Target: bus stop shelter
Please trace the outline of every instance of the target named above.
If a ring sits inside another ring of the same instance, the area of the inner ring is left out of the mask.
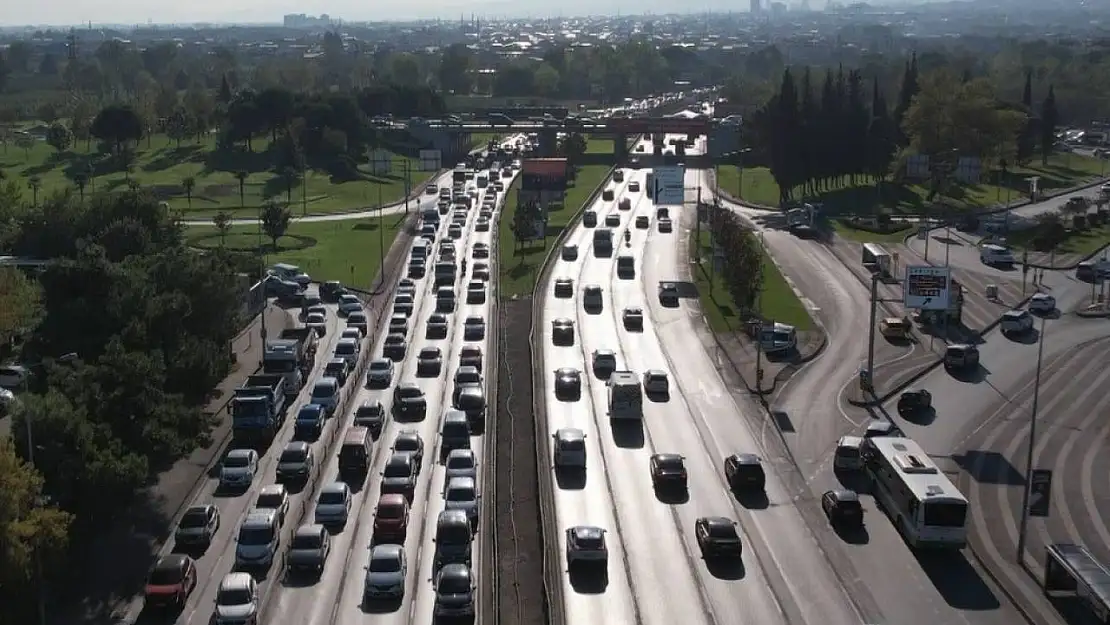
[[[1110,625],[1110,570],[1103,564],[1096,560],[1089,550],[1081,545],[1059,543],[1049,545],[1046,549],[1045,571],[1043,585],[1045,594],[1051,598],[1059,600],[1064,599],[1069,612],[1076,609],[1091,622],[1103,625]]]

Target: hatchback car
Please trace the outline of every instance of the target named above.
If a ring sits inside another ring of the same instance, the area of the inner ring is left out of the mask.
[[[429,346],[421,349],[418,355],[416,376],[421,377],[434,377],[439,375],[442,369],[443,363],[443,355],[442,351],[439,347]]]
[[[403,452],[394,452],[387,460],[382,474],[381,489],[382,494],[402,494],[411,500],[414,495],[417,477],[417,466],[411,454]]]
[[[207,547],[211,542],[220,526],[220,515],[218,507],[212,504],[192,506],[187,510],[179,522],[174,535],[175,545],[182,548],[199,547]]]
[[[343,482],[332,482],[321,487],[317,500],[314,514],[316,523],[328,527],[341,527],[346,525],[352,504],[352,494],[349,486]]]
[[[575,261],[578,257],[578,246],[574,244],[567,244],[562,247],[561,254],[562,259],[568,261]]]
[[[483,242],[477,242],[473,244],[471,252],[471,257],[476,260],[487,259],[490,257],[490,250],[489,245]]]
[[[661,218],[657,220],[657,228],[660,233],[671,233],[673,230],[673,224],[671,218]]]
[[[620,227],[621,222],[619,213],[611,213],[606,216],[604,223],[605,226],[611,228],[616,228]]]
[[[169,554],[159,558],[148,575],[144,590],[145,603],[148,608],[167,608],[178,610],[184,608],[189,596],[196,587],[198,575],[194,560],[189,556],[182,554]]]
[[[394,391],[392,408],[393,414],[399,418],[407,420],[420,420],[426,416],[427,402],[424,392],[419,386],[411,382],[398,384]]]
[[[466,514],[472,527],[478,526],[479,512],[479,500],[480,496],[477,490],[476,482],[473,477],[454,477],[446,479],[443,495],[445,510],[460,510]]]
[[[386,336],[383,346],[383,356],[395,362],[401,361],[405,359],[407,352],[407,342],[404,335],[398,334],[390,334]]]
[[[599,349],[593,351],[591,359],[592,369],[596,376],[603,379],[608,377],[611,373],[617,369],[617,361],[615,352],[608,349]]]
[[[221,465],[219,487],[223,489],[244,489],[250,486],[258,470],[259,456],[256,450],[250,449],[233,449],[227,453]]]
[[[1005,335],[1018,335],[1030,332],[1033,328],[1034,322],[1032,315],[1027,311],[1023,310],[1011,310],[1004,312],[1000,324],[1001,332]]]
[[[277,480],[282,483],[289,482],[307,482],[311,477],[315,464],[315,456],[312,446],[304,441],[292,441],[285,446],[278,459],[277,474]]]
[[[361,404],[356,408],[353,420],[353,425],[357,427],[363,427],[367,428],[375,439],[380,435],[383,429],[385,420],[385,409],[383,405],[380,401],[371,401]]]
[[[582,299],[583,309],[589,312],[600,312],[604,306],[603,293],[600,285],[586,285],[583,290],[583,295]]]
[[[405,315],[399,314],[395,314],[390,317],[387,334],[400,334],[404,336],[407,336],[409,328],[409,318]]]
[[[718,558],[727,557],[738,558],[742,556],[742,542],[737,531],[735,522],[725,517],[700,517],[695,522],[695,535],[700,550],[704,558]]]
[[[729,487],[735,490],[752,490],[761,491],[765,488],[766,476],[761,461],[757,455],[745,453],[729,455],[724,462],[724,474]]]
[[[411,454],[416,465],[417,472],[419,472],[424,456],[425,447],[424,442],[421,436],[416,430],[410,429],[404,429],[399,432],[394,440],[392,451],[396,453],[401,452]]]
[[[479,316],[468,316],[464,322],[463,340],[468,341],[479,341],[485,339],[485,323],[483,318]]]
[[[565,318],[557,318],[552,321],[552,344],[559,346],[566,346],[573,345],[575,341],[575,332],[573,319]]]
[[[626,307],[622,312],[622,322],[626,330],[633,331],[642,331],[644,327],[644,314],[642,309],[638,307]]]
[[[652,454],[649,463],[653,487],[657,490],[674,489],[685,490],[687,486],[687,474],[684,457],[678,454],[670,453]]]
[[[318,313],[309,313],[306,318],[305,325],[314,330],[317,335],[321,337],[326,335],[327,329],[327,323],[325,315]]]
[[[291,573],[308,572],[320,573],[324,568],[331,550],[331,539],[325,527],[319,524],[305,524],[297,528],[292,537],[286,557],[286,566]]]
[[[489,217],[480,216],[476,222],[475,229],[478,232],[488,232],[490,229],[490,225],[491,223]]]
[[[367,385],[371,388],[384,388],[389,386],[392,382],[395,369],[395,365],[393,361],[388,359],[374,359],[369,365],[367,373]]]
[[[434,617],[439,618],[472,617],[475,613],[475,585],[472,572],[469,567],[463,564],[453,563],[444,565],[436,575],[435,582],[435,598],[433,610]]]
[[[653,369],[649,369],[643,373],[643,386],[645,394],[660,396],[665,396],[669,394],[669,380],[668,375],[665,371]]]
[[[290,499],[288,491],[284,485],[280,484],[272,484],[263,487],[255,501],[255,508],[264,510],[269,509],[277,512],[279,525],[283,525],[290,508]]]
[[[372,601],[382,599],[399,599],[404,597],[407,574],[407,561],[403,545],[395,544],[380,544],[371,548],[366,569],[363,587],[363,601]]]
[[[460,349],[459,362],[459,367],[473,367],[481,372],[483,368],[483,353],[481,347],[477,345],[465,345]]]
[[[626,189],[630,192],[639,192],[641,187],[640,183],[637,181],[631,181]]]
[[[846,489],[835,489],[827,491],[822,495],[821,502],[822,509],[831,525],[837,527],[857,529],[864,525],[864,511],[858,494],[854,491]]]
[[[1053,296],[1046,293],[1037,293],[1033,295],[1028,304],[1028,310],[1038,314],[1050,314],[1056,310],[1056,301]]]
[[[648,229],[650,226],[650,219],[646,216],[641,215],[636,217],[635,222],[635,227],[639,229]]]
[[[573,280],[568,277],[559,277],[554,280],[554,284],[553,291],[556,298],[568,298],[573,297],[574,292],[573,287]]]
[[[215,599],[215,621],[220,625],[225,623],[234,624],[255,622],[258,616],[260,599],[257,583],[249,572],[233,572],[224,576],[218,588]]]
[[[473,280],[468,283],[466,293],[466,304],[477,305],[485,303],[486,299],[486,285],[483,281]]]
[[[584,226],[588,228],[592,228],[597,226],[597,212],[592,210],[588,210],[583,213],[582,221]]]
[[[580,397],[581,393],[581,372],[575,368],[565,367],[555,370],[555,375],[554,390],[557,398],[565,400],[574,400]]]
[[[592,526],[575,526],[565,529],[565,554],[568,568],[573,568],[577,565],[593,565],[603,568],[607,566],[608,552],[606,538],[606,532],[603,528]]]
[[[660,282],[658,289],[660,302],[665,305],[678,305],[679,293],[678,288],[676,284],[672,282]]]
[[[456,477],[463,477],[476,478],[477,462],[477,458],[473,449],[452,449],[448,454],[444,462],[445,470],[445,480],[449,480]]]

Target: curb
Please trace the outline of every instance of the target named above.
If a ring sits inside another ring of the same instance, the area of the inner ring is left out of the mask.
[[[1103,310],[1094,312],[1078,311],[1074,313],[1077,317],[1094,319],[1101,318],[1110,318],[1110,310]]]

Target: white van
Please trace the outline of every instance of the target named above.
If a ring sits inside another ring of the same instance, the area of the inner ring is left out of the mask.
[[[990,265],[1002,265],[1007,266],[1015,264],[1015,259],[1010,249],[999,245],[987,244],[980,247],[980,259],[983,264]]]

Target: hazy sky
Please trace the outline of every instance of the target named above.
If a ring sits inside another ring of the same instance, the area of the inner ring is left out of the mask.
[[[677,4],[660,0],[566,0],[556,3],[540,0],[408,0],[404,2],[369,2],[365,0],[188,0],[172,2],[139,0],[0,0],[0,25],[27,25],[31,24],[68,25],[88,22],[121,24],[156,23],[229,22],[279,22],[286,13],[328,14],[352,21],[383,19],[433,18],[458,19],[460,13],[477,13],[490,15],[537,16],[631,13],[655,11],[688,12],[736,6],[736,10],[746,10],[747,2],[741,2],[743,8],[728,0],[704,0],[700,2]]]

